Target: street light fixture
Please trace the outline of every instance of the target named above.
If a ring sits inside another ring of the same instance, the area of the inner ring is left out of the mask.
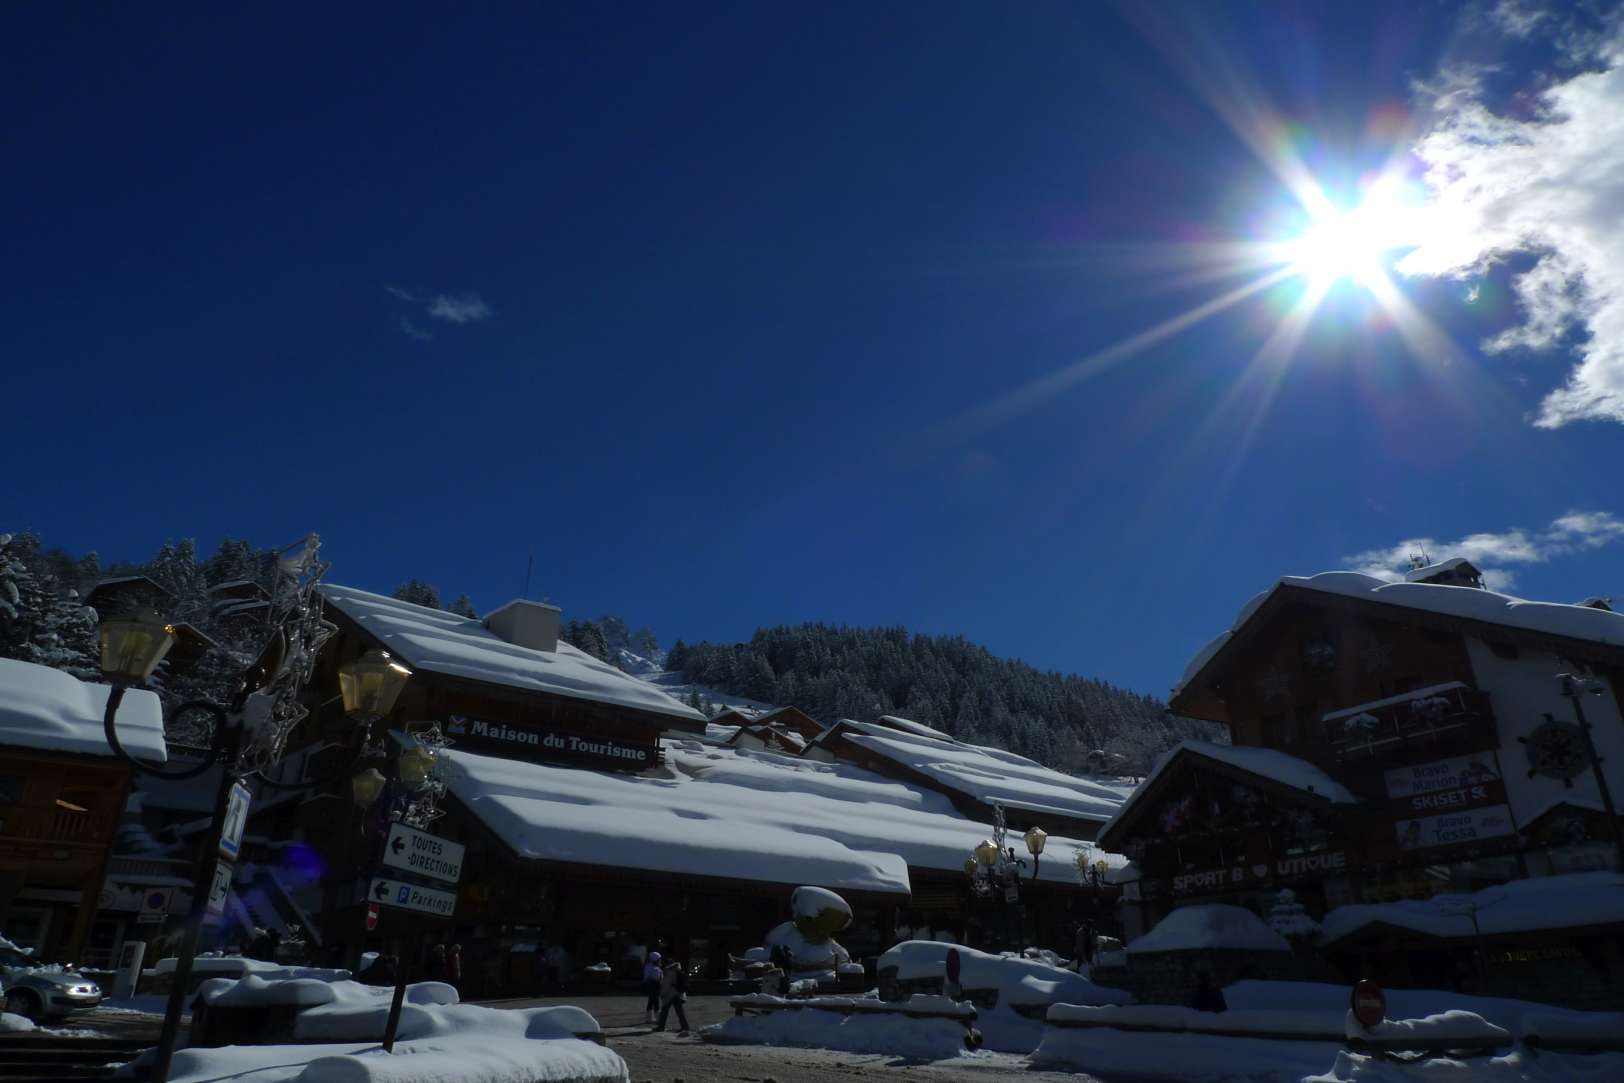
[[[386,778],[375,766],[355,775],[351,781],[352,799],[355,805],[363,809],[369,808],[379,799],[387,782]]]
[[[369,726],[390,713],[412,674],[410,670],[393,659],[388,652],[373,648],[359,659],[340,667],[338,675],[345,712],[357,721]]]
[[[991,839],[984,839],[973,848],[974,859],[980,866],[990,867],[996,864],[1002,855],[999,847]]]
[[[125,615],[101,621],[99,632],[102,674],[116,687],[137,684],[147,680],[175,643],[175,628],[151,609],[138,609]]]
[[[435,765],[435,756],[431,751],[420,746],[401,750],[397,758],[398,769],[401,782],[414,786],[420,785],[427,780]]]
[[[1039,826],[1034,825],[1026,832],[1024,840],[1026,847],[1033,858],[1033,880],[1037,878],[1040,859],[1046,843],[1047,835]]]

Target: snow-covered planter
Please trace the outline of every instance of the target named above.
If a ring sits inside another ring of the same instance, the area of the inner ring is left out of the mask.
[[[702,1030],[701,1037],[708,1041],[736,1044],[792,1045],[854,1052],[877,1053],[931,1060],[949,1057],[981,1046],[981,1034],[974,1026],[978,1015],[975,1006],[940,996],[916,996],[896,1003],[865,997],[820,997],[784,998],[755,993],[729,1001],[737,1013],[734,1018]]]
[[[1246,908],[1223,904],[1203,904],[1176,908],[1148,933],[1125,946],[1129,961],[1129,984],[1138,999],[1144,1003],[1183,1004],[1189,999],[1202,973],[1207,973],[1220,988],[1242,978],[1283,978],[1297,976],[1299,967],[1289,942]]]
[[[1345,1032],[1349,1047],[1357,1051],[1419,1051],[1466,1050],[1485,1052],[1511,1044],[1512,1036],[1506,1029],[1490,1023],[1476,1013],[1459,1010],[1451,1010],[1417,1019],[1389,1020],[1368,1027],[1361,1024],[1351,1010],[1345,1013]]]
[[[924,994],[941,994],[945,987],[947,953],[957,950],[960,962],[960,997],[976,1006],[979,1013],[978,1025],[989,1049],[1029,1053],[1042,1037],[1042,1020],[1050,1004],[1061,1002],[1088,1004],[1123,1004],[1133,999],[1127,991],[1101,986],[1076,973],[1016,955],[995,955],[941,942],[907,941],[886,951],[877,962],[880,996],[891,1001]]]

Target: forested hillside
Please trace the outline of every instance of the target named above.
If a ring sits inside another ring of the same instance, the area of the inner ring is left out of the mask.
[[[904,628],[857,629],[805,624],[760,629],[747,644],[675,644],[666,660],[668,668],[682,672],[687,680],[733,694],[779,704],[792,704],[826,723],[845,716],[862,720],[893,713],[934,726],[966,741],[1003,747],[1064,770],[1084,770],[1092,750],[1105,750],[1114,766],[1129,772],[1145,772],[1160,752],[1188,737],[1218,738],[1221,727],[1168,716],[1164,702],[1093,679],[1040,670],[1017,660],[1001,659],[959,636],[910,635]]]

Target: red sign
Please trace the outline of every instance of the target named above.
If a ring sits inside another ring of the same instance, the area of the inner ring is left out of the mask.
[[[1385,1020],[1385,996],[1379,985],[1373,981],[1366,979],[1358,982],[1353,988],[1351,998],[1351,1009],[1357,1021],[1364,1027],[1374,1027]]]
[[[379,906],[376,902],[368,904],[365,922],[365,927],[367,931],[374,931],[377,926],[379,915]]]

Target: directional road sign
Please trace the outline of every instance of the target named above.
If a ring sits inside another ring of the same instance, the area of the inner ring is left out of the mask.
[[[213,880],[207,898],[207,913],[213,915],[224,914],[233,879],[234,869],[230,863],[222,860],[216,863]]]
[[[220,856],[234,861],[239,857],[241,842],[252,797],[251,792],[245,783],[237,781],[232,786],[222,827],[219,845]]]
[[[394,907],[428,913],[440,917],[451,917],[455,909],[456,894],[401,881],[374,876],[369,889],[368,901]]]
[[[465,846],[396,822],[391,827],[383,853],[383,865],[398,869],[423,877],[455,884],[459,881],[465,850]]]

